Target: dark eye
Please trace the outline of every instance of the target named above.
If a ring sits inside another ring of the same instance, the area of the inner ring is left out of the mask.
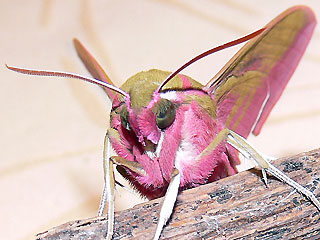
[[[128,130],[132,130],[131,129],[129,121],[129,114],[126,108],[124,108],[120,113],[120,117],[122,126],[126,129]]]
[[[176,115],[175,111],[175,107],[173,103],[170,101],[166,99],[161,99],[158,103],[156,107],[156,122],[157,126],[161,129],[164,129],[168,127],[172,124],[175,119],[175,115]]]

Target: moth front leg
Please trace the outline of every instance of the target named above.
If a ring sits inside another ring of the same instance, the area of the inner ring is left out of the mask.
[[[174,205],[176,201],[178,195],[178,191],[179,189],[181,176],[178,170],[179,169],[174,168],[171,175],[171,180],[166,192],[161,208],[158,222],[156,232],[154,236],[153,240],[158,240],[160,237],[163,228],[167,221],[170,217],[172,213]]]
[[[317,208],[320,212],[320,202],[313,193],[286,175],[276,167],[272,165],[270,161],[251,145],[250,145],[246,139],[231,130],[226,130],[228,143],[234,147],[243,155],[248,158],[255,160],[260,167],[261,167],[264,179],[267,185],[267,179],[265,171],[267,172],[296,189],[299,192],[305,195]]]
[[[102,216],[104,214],[106,203],[108,203],[108,209],[107,214],[108,220],[107,231],[107,235],[106,239],[108,240],[112,239],[113,232],[114,218],[114,211],[115,189],[115,181],[114,177],[113,164],[111,160],[110,162],[110,142],[108,136],[108,134],[106,134],[104,142],[103,164],[104,174],[104,186],[102,195],[101,200],[99,205],[98,216]]]
[[[104,213],[106,204],[108,203],[107,218],[108,216],[107,235],[106,239],[108,240],[112,239],[113,232],[114,218],[114,212],[115,190],[115,182],[113,164],[119,165],[127,168],[141,175],[145,175],[146,174],[144,170],[139,163],[130,161],[117,156],[111,156],[110,150],[111,148],[108,134],[107,133],[104,142],[103,166],[104,168],[104,187],[100,203],[98,212],[98,216],[102,216]]]

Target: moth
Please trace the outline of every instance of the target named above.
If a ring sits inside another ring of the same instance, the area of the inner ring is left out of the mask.
[[[268,173],[287,183],[311,200],[320,211],[320,203],[313,193],[291,179],[271,164],[270,159],[251,146],[246,139],[249,134],[258,135],[271,110],[279,98],[302,56],[309,42],[316,24],[315,16],[309,7],[297,6],[285,11],[260,30],[247,36],[212,49],[194,58],[173,73],[154,69],[138,73],[129,79],[119,88],[115,86],[99,64],[78,40],[73,41],[78,54],[93,78],[70,73],[35,70],[6,66],[11,70],[26,74],[77,78],[102,86],[112,102],[110,117],[110,125],[104,143],[104,187],[98,213],[99,216],[103,215],[107,204],[108,228],[107,239],[111,239],[113,234],[115,190],[114,165],[123,177],[131,182],[140,193],[150,199],[165,196],[162,206],[154,239],[159,239],[163,228],[171,214],[179,191],[217,180],[237,173],[236,165],[240,163],[237,150],[248,159],[253,159],[261,169],[266,183]],[[244,42],[248,41],[223,68],[204,86],[191,78],[180,73],[185,68],[199,59],[220,50]],[[118,156],[111,156],[110,151],[111,145]]]

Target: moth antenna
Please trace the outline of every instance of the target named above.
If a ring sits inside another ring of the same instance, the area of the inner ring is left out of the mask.
[[[208,50],[195,57],[183,65],[174,72],[172,73],[161,83],[156,91],[156,92],[160,92],[164,85],[166,84],[174,77],[183,70],[195,62],[207,56],[224,49],[240,44],[249,40],[257,36],[263,32],[266,28],[262,28],[252,33],[240,38],[229,42],[214,48]]]
[[[8,69],[19,73],[31,75],[48,76],[64,77],[69,78],[73,78],[83,80],[106,88],[111,89],[120,94],[124,96],[128,99],[130,99],[130,95],[126,92],[119,88],[115,86],[102,81],[94,78],[87,77],[77,74],[72,73],[55,71],[39,70],[29,69],[16,67],[5,64]]]

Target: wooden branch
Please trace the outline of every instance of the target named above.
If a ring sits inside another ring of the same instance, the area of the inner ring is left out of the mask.
[[[261,171],[253,169],[215,182],[182,192],[179,196],[172,216],[162,234],[160,239],[277,239],[281,238],[285,239],[302,238],[320,239],[320,230],[319,211],[306,198],[295,191],[289,186],[271,177],[267,189],[261,178]],[[157,199],[136,206],[133,208],[116,213],[114,234],[113,239],[152,239],[157,223],[160,206],[162,199]],[[318,186],[320,175],[320,148],[313,151],[295,156],[276,160],[274,164],[292,178],[315,193],[319,198],[320,190]],[[103,217],[69,222],[37,235],[37,239],[103,239],[106,235],[107,220]]]

